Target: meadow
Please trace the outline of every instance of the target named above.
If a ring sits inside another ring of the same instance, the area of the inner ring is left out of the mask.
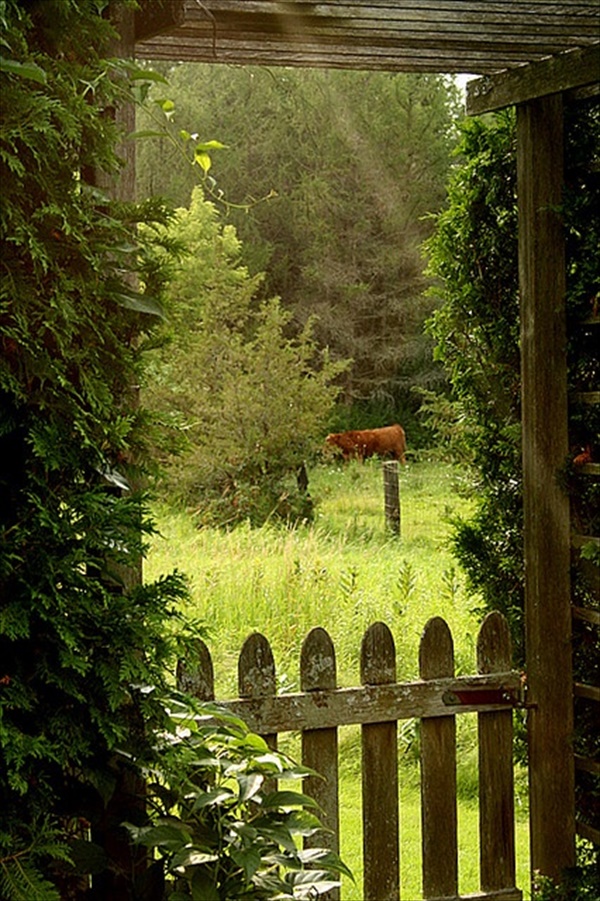
[[[363,464],[321,465],[310,472],[309,489],[317,507],[314,523],[289,528],[270,523],[257,530],[241,525],[229,532],[197,527],[191,514],[161,506],[155,512],[160,534],[153,540],[145,569],[148,579],[177,568],[188,574],[192,594],[188,613],[205,623],[215,670],[216,697],[223,700],[237,695],[237,658],[244,639],[253,631],[263,632],[273,648],[280,692],[299,689],[298,663],[303,639],[314,625],[326,628],[335,644],[339,686],[358,685],[360,644],[366,627],[378,619],[390,626],[396,645],[398,679],[409,680],[418,677],[418,644],[428,618],[438,615],[445,618],[454,636],[456,673],[474,672],[476,635],[480,624],[479,599],[467,591],[464,575],[452,556],[448,540],[452,516],[469,513],[470,502],[464,495],[461,471],[442,463],[412,462],[400,468],[401,530],[397,537],[385,525],[381,465],[374,460]],[[420,898],[420,824],[417,723],[408,720],[399,727],[402,898]],[[461,893],[478,891],[478,840],[476,724],[473,715],[458,717],[458,765]],[[354,871],[357,885],[345,880],[342,896],[345,901],[361,901],[360,738],[358,727],[340,729],[341,803],[341,852]],[[519,771],[516,782],[518,884],[528,897],[528,849],[525,777]],[[298,757],[298,736],[285,737],[281,747]]]

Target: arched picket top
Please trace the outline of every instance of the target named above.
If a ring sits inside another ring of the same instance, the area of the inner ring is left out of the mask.
[[[187,659],[179,659],[177,666],[176,675],[177,685],[179,689],[186,692],[203,701],[210,701],[215,699],[214,686],[214,672],[212,659],[207,644],[201,639],[196,639],[191,645],[191,653]]]
[[[374,622],[366,631],[362,640],[360,661],[361,679],[363,685],[377,685],[395,681],[396,675],[396,664],[395,643],[389,627],[384,622]]]
[[[362,725],[363,856],[364,864],[364,893],[366,898],[379,898],[383,901],[396,901],[399,897],[399,822],[397,744],[397,722],[393,721]],[[369,686],[385,685],[396,681],[396,663],[394,639],[388,625],[377,621],[367,629],[362,640],[360,664],[362,684]]]
[[[303,691],[308,691],[316,689],[332,689],[337,687],[336,658],[333,642],[327,631],[321,627],[315,627],[307,635],[302,645],[300,663],[300,683]]]
[[[426,679],[454,675],[454,645],[451,632],[446,622],[442,617],[437,616],[432,618],[426,623],[421,639],[419,650],[419,667],[421,678]]]
[[[512,645],[509,627],[506,619],[499,611],[493,611],[486,616],[480,628],[477,641],[477,665],[479,673],[501,672],[510,670],[512,659]]]
[[[513,726],[511,709],[483,712],[478,715],[479,795],[480,815],[479,822],[480,844],[480,886],[483,891],[493,892],[515,885],[514,782],[512,759]],[[482,674],[503,673],[510,669],[512,652],[509,626],[504,616],[495,610],[488,614],[481,625],[477,642],[477,660],[478,672]]]
[[[245,698],[257,698],[270,696],[276,694],[276,680],[274,659],[271,647],[267,639],[258,631],[248,636],[243,645],[240,654],[238,664],[238,686],[240,697]]]

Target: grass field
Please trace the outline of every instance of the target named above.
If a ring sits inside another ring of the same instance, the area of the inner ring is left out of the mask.
[[[255,530],[243,526],[229,532],[196,528],[190,515],[160,507],[156,512],[161,537],[155,539],[145,568],[148,579],[177,567],[189,575],[192,589],[191,614],[205,622],[214,666],[217,698],[224,699],[237,695],[237,656],[246,635],[257,629],[269,639],[274,654],[280,691],[298,690],[298,662],[303,638],[314,625],[326,628],[335,643],[339,686],[359,685],[359,657],[362,634],[373,621],[382,620],[391,628],[396,644],[398,679],[405,680],[418,676],[418,641],[428,619],[436,614],[446,618],[454,638],[457,673],[474,672],[478,619],[474,611],[478,601],[467,593],[464,577],[453,559],[447,543],[450,516],[469,510],[469,503],[461,494],[461,473],[444,464],[412,463],[400,469],[401,536],[389,533],[384,522],[382,475],[378,462],[319,467],[310,473],[310,491],[317,505],[314,524],[288,529],[271,525]],[[420,817],[415,725],[409,722],[400,728],[400,745],[402,898],[420,898]],[[459,762],[460,892],[478,891],[477,761],[474,717],[459,717]],[[342,856],[351,864],[357,884],[345,883],[342,897],[348,901],[361,901],[360,753],[358,728],[341,729]],[[523,777],[517,779],[517,826],[518,886],[528,888],[528,846]],[[284,747],[297,757],[297,737],[290,736]]]

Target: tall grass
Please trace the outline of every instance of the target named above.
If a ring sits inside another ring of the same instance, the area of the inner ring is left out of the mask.
[[[150,579],[176,567],[189,574],[192,594],[189,613],[205,622],[215,669],[216,697],[225,698],[237,695],[237,656],[246,636],[257,629],[268,638],[274,654],[280,691],[298,690],[300,649],[307,632],[316,625],[326,628],[335,644],[339,686],[359,685],[360,642],[368,625],[381,619],[391,628],[396,645],[398,679],[407,680],[418,676],[418,645],[423,628],[430,617],[439,614],[447,620],[454,638],[457,673],[474,672],[478,599],[467,593],[464,576],[451,556],[448,541],[451,516],[469,511],[469,501],[460,493],[461,472],[445,464],[411,463],[400,470],[401,533],[398,538],[385,527],[381,467],[372,460],[364,465],[320,466],[310,473],[310,490],[317,507],[314,524],[287,528],[270,524],[256,530],[242,525],[229,532],[196,528],[191,515],[163,507],[156,510],[161,536],[154,540],[145,570]],[[409,722],[400,726],[403,898],[420,898],[420,832],[416,726]],[[476,794],[477,770],[474,717],[459,717],[459,783],[461,843],[461,892],[476,891],[478,847]],[[359,859],[361,854],[359,729],[341,729],[342,803],[342,855],[353,864],[358,885],[344,884],[343,897],[349,901],[361,899]],[[524,806],[518,824],[520,886],[527,885],[527,844]],[[295,755],[299,750],[293,736],[285,746]]]

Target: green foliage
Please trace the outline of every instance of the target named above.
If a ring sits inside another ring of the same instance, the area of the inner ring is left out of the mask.
[[[72,831],[69,824],[87,822],[95,829],[118,780],[113,758],[118,748],[134,756],[147,747],[164,714],[152,697],[135,686],[163,683],[183,628],[177,608],[188,590],[181,574],[171,574],[145,586],[132,584],[131,573],[154,529],[142,494],[132,488],[142,476],[137,462],[145,447],[146,413],[136,404],[134,387],[143,378],[143,350],[160,311],[159,299],[146,286],[160,282],[148,240],[138,236],[138,224],[166,220],[160,204],[133,205],[112,200],[98,185],[117,181],[121,163],[114,149],[120,132],[110,111],[132,94],[126,68],[104,60],[113,31],[100,0],[61,0],[28,5],[10,0],[1,4],[3,65],[0,74],[0,180],[2,184],[0,318],[0,734],[0,853],[4,898],[68,897],[71,868],[64,865],[86,828]]]
[[[453,390],[452,402],[427,395],[424,400],[453,457],[471,465],[478,505],[473,518],[456,520],[454,547],[469,576],[471,586],[483,595],[486,608],[502,610],[511,624],[516,657],[523,660],[522,604],[523,592],[519,376],[515,142],[513,114],[503,113],[489,120],[467,120],[462,127],[460,160],[449,186],[449,207],[437,218],[437,231],[427,244],[431,273],[441,280],[434,290],[443,303],[428,323],[436,342],[436,355],[445,365]]]
[[[502,609],[511,623],[517,660],[523,661],[523,589],[521,484],[519,340],[515,138],[513,113],[504,113],[486,120],[470,120],[463,125],[462,160],[449,186],[449,209],[438,216],[436,233],[428,243],[431,272],[442,281],[436,290],[443,302],[428,325],[437,342],[436,354],[448,371],[453,390],[452,401],[425,392],[424,404],[452,456],[472,466],[478,509],[473,519],[456,523],[455,549],[467,570],[472,585],[482,593],[487,609]],[[567,242],[567,313],[569,324],[569,380],[572,391],[597,390],[600,367],[596,326],[581,324],[593,314],[598,282],[598,255],[600,186],[595,161],[600,134],[600,119],[597,103],[589,102],[566,112],[567,167],[564,206]],[[598,485],[565,461],[564,485],[572,497],[573,526],[585,534],[598,534]],[[573,455],[587,448],[591,460],[597,458],[599,427],[597,406],[571,404],[569,430]]]
[[[147,894],[156,885],[160,896],[175,901],[186,899],[217,901],[313,898],[338,884],[339,873],[351,873],[333,852],[325,848],[299,849],[297,840],[313,836],[323,828],[315,812],[315,801],[295,789],[277,790],[275,780],[297,780],[316,773],[298,766],[281,753],[271,750],[263,738],[250,732],[242,721],[213,704],[193,705],[190,699],[173,695],[167,698],[169,719],[166,730],[159,738],[159,761],[152,759],[149,777],[149,823],[127,826],[135,843],[156,851],[157,862],[144,877]]]
[[[251,277],[239,261],[241,246],[232,225],[220,226],[214,206],[204,201],[200,188],[195,190],[189,210],[178,210],[167,232],[169,241],[186,248],[168,290],[169,342],[155,366],[154,380],[148,391],[148,403],[177,429],[174,435],[185,440],[183,455],[170,457],[165,489],[169,496],[197,509],[202,522],[231,523],[247,519],[257,524],[271,517],[292,519],[310,516],[310,502],[305,492],[295,484],[295,473],[322,442],[327,416],[338,390],[331,383],[344,367],[317,349],[309,322],[296,337],[289,337],[289,317],[277,299],[257,300],[260,277]]]
[[[556,883],[548,877],[536,874],[534,879],[533,894],[534,901],[595,901],[600,895],[600,858],[598,847],[585,840],[579,840],[577,850],[577,865],[566,871],[560,883]]]
[[[441,365],[432,362],[430,337],[423,334],[422,323],[434,305],[423,293],[425,282],[419,243],[432,230],[427,214],[440,208],[455,135],[454,122],[458,112],[457,93],[451,81],[440,76],[422,75],[180,64],[168,72],[175,108],[172,122],[189,131],[205,131],[205,122],[217,122],[228,151],[220,155],[218,175],[211,196],[223,195],[228,216],[243,241],[243,257],[252,273],[265,272],[264,294],[279,296],[301,326],[316,315],[315,335],[319,345],[329,347],[334,360],[352,358],[354,363],[342,378],[344,403],[381,404],[382,398],[391,409],[391,421],[417,405],[409,390],[414,382],[433,388],[444,378]],[[138,173],[143,190],[163,194],[180,205],[187,205],[195,182],[194,170],[165,138],[158,144],[140,148]]]

